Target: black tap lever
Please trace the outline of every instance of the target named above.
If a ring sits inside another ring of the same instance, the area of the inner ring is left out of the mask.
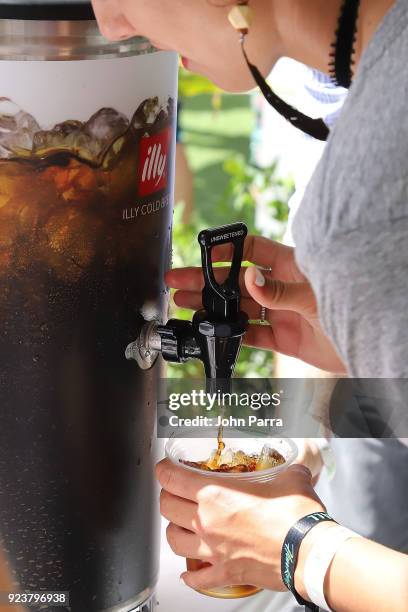
[[[239,284],[239,277],[242,263],[244,243],[248,232],[246,226],[240,222],[231,225],[205,230],[200,233],[198,239],[201,246],[202,264],[205,285],[202,292],[203,310],[197,311],[192,320],[194,335],[201,350],[201,360],[203,361],[207,378],[216,379],[231,379],[238,358],[243,338],[248,326],[248,316],[240,310],[240,302],[241,294]],[[212,259],[212,252],[214,247],[223,244],[231,244],[233,248],[231,266],[227,278],[221,283],[216,282]]]
[[[247,235],[247,227],[241,223],[236,224],[205,230],[199,234],[198,239],[201,249],[202,266],[205,284],[202,294],[203,306],[210,316],[228,319],[236,317],[240,309],[240,296],[239,278],[242,262],[244,242]],[[212,261],[212,251],[215,246],[227,243],[233,244],[233,251],[230,272],[222,284],[217,283],[214,273]]]

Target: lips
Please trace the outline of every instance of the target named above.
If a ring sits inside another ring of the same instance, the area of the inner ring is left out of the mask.
[[[165,51],[169,51],[172,50],[171,48],[160,43],[152,39],[150,39],[150,44],[151,42],[152,46],[159,50]]]

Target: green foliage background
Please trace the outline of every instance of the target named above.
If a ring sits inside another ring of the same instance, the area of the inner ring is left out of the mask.
[[[246,223],[251,234],[260,234],[255,225],[257,199],[261,195],[265,198],[276,228],[271,238],[280,240],[285,229],[288,212],[287,202],[293,191],[293,181],[278,176],[276,164],[264,169],[254,167],[249,160],[249,142],[254,119],[249,95],[232,95],[224,94],[205,79],[180,70],[180,91],[183,107],[181,118],[183,140],[195,180],[195,208],[191,223],[187,225],[182,223],[182,203],[176,203],[173,231],[173,267],[200,266],[200,249],[196,237],[202,229],[240,221]],[[260,377],[267,378],[273,375],[273,355],[269,352],[243,347],[235,374],[241,377]],[[169,365],[168,376],[179,378],[201,378],[203,369],[199,362],[191,361],[181,366]],[[172,304],[170,316],[185,319],[191,319],[191,311],[178,308]]]

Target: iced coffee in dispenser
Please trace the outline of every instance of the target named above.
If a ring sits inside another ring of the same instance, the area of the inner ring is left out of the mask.
[[[145,319],[163,319],[169,298],[163,280],[170,261],[178,59],[175,53],[156,51],[145,38],[110,44],[100,36],[90,6],[86,2],[33,4],[16,1],[13,6],[0,4],[0,512],[0,543],[17,590],[70,591],[70,608],[78,612],[153,610],[159,562],[159,512],[154,467],[159,455],[155,435],[157,382],[162,374],[159,362],[147,372],[126,360],[125,351]]]

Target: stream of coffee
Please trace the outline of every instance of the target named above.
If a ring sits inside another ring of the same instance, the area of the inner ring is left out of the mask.
[[[218,446],[216,451],[214,454],[209,460],[207,464],[208,468],[215,469],[219,467],[221,460],[222,453],[225,449],[225,443],[223,440],[223,427],[221,424],[218,431],[217,442]]]

